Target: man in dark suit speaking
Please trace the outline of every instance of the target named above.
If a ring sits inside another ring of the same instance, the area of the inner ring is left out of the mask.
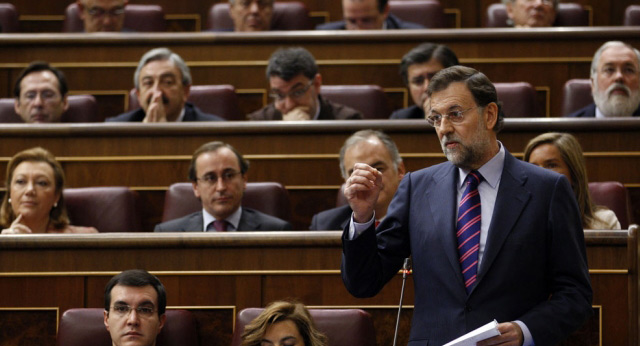
[[[288,222],[252,209],[242,207],[241,202],[246,187],[249,164],[231,145],[221,142],[210,142],[203,145],[194,152],[189,169],[189,179],[192,183],[195,196],[202,201],[203,210],[191,214],[184,217],[158,224],[155,228],[155,232],[254,231],[291,230],[291,226]]]
[[[373,207],[382,184],[382,175],[372,167],[359,163],[346,183],[345,194],[353,211],[352,221],[343,234],[342,277],[349,292],[358,297],[374,296],[397,273],[406,257],[412,256],[415,291],[415,302],[409,346],[441,345],[496,319],[501,335],[483,341],[477,345],[555,345],[581,326],[592,313],[592,296],[579,211],[569,183],[564,176],[534,166],[514,158],[496,138],[504,122],[494,86],[484,74],[468,67],[454,66],[438,72],[429,83],[425,108],[426,120],[434,126],[448,161],[405,175],[389,207],[387,215],[376,230],[373,225],[375,218]]]

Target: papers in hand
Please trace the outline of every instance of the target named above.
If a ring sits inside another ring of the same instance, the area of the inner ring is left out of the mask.
[[[442,346],[475,346],[477,342],[496,336],[501,335],[497,327],[498,324],[496,320],[494,320],[448,343]]]

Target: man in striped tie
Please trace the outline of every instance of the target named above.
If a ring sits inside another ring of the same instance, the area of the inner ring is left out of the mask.
[[[346,183],[345,194],[353,211],[352,218],[343,235],[342,278],[349,292],[358,297],[374,297],[401,267],[405,258],[412,255],[415,292],[415,304],[409,346],[440,345],[496,319],[501,335],[481,341],[477,345],[556,345],[581,326],[592,313],[592,291],[589,278],[583,232],[578,207],[567,179],[514,158],[496,138],[503,125],[503,116],[494,86],[485,75],[469,67],[453,66],[438,72],[429,83],[425,107],[426,121],[434,127],[448,161],[405,175],[389,207],[387,215],[376,230],[373,226],[375,215],[373,206],[382,187],[381,173],[366,164],[358,163]]]

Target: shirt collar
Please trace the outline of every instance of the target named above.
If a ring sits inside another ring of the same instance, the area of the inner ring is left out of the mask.
[[[595,118],[606,118],[606,117],[596,105]]]
[[[182,122],[184,118],[185,114],[185,107],[183,107],[181,112],[179,116],[176,120],[176,122]]]
[[[227,218],[225,220],[234,228],[232,229],[237,231],[242,212],[242,207],[239,207],[238,209]],[[209,213],[203,208],[203,225],[205,233],[206,231],[206,226],[217,219],[214,216]]]
[[[498,153],[490,160],[478,169],[478,170],[485,180],[491,187],[495,189],[500,180],[504,165],[505,157],[505,151],[504,147],[500,141],[498,143],[500,148]],[[471,171],[460,168],[458,168],[459,172],[459,182],[458,187],[461,188],[462,187],[467,176]]]
[[[316,108],[315,116],[311,119],[315,120],[318,120],[319,118],[320,113],[321,105],[322,100],[320,99],[319,94],[317,100],[318,100]]]

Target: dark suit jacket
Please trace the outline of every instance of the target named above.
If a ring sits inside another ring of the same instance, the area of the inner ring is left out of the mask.
[[[319,95],[320,109],[318,120],[337,120],[358,119],[362,119],[362,114],[358,111],[352,108],[326,100]],[[248,120],[282,120],[283,118],[281,112],[274,107],[276,106],[272,103],[263,108],[247,115]]]
[[[405,175],[392,201],[386,216],[376,231],[371,227],[351,241],[343,237],[342,277],[347,289],[357,297],[373,296],[397,273],[406,257],[412,255],[415,302],[409,346],[441,345],[495,319],[500,322],[520,320],[528,327],[536,345],[555,345],[580,326],[592,313],[592,299],[581,218],[574,195],[566,177],[521,161],[507,152],[484,254],[478,272],[478,281],[468,296],[465,290],[457,252],[456,227],[456,185],[459,176],[457,167],[447,162]]]
[[[224,121],[225,119],[220,117],[216,115],[205,113],[191,103],[187,102],[185,105],[185,113],[183,121]],[[109,122],[142,122],[145,116],[145,112],[142,108],[138,108],[138,109],[128,112],[119,115],[114,117],[108,118],[104,121]]]
[[[352,214],[352,211],[349,205],[346,205],[335,208],[323,211],[314,215],[311,222],[309,230],[342,230],[347,226],[349,221]]]
[[[290,230],[292,227],[290,223],[280,219],[255,210],[243,207],[241,216],[237,231],[263,231],[286,230]],[[161,223],[155,226],[154,231],[157,232],[202,232],[204,225],[202,210],[180,218]]]
[[[594,118],[596,114],[596,107],[594,103],[591,103],[585,107],[566,116],[567,117],[589,117]],[[634,116],[640,116],[640,107],[631,115]]]
[[[394,111],[391,115],[389,119],[424,119],[425,117],[424,110],[416,105],[412,105],[412,106]]]
[[[402,20],[392,14],[388,14],[386,21],[386,29],[425,29],[425,27],[419,24]],[[344,21],[338,21],[317,25],[316,30],[346,30],[346,25]]]

